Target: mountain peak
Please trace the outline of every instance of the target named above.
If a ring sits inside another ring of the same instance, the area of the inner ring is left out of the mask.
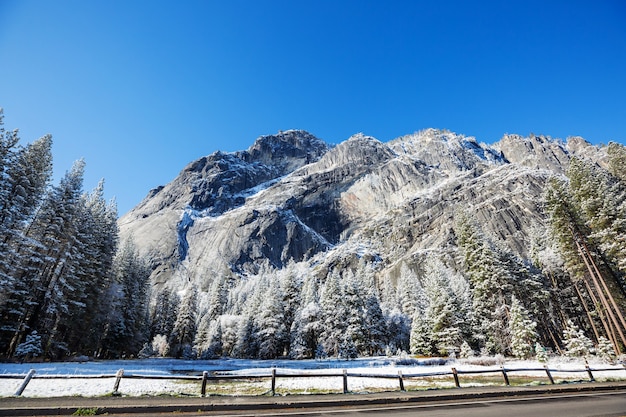
[[[288,130],[286,131],[281,131],[277,134],[260,136],[248,150],[241,153],[241,158],[247,162],[260,162],[267,165],[278,166],[284,171],[289,172],[304,164],[317,161],[329,148],[327,144],[322,140],[303,130]]]

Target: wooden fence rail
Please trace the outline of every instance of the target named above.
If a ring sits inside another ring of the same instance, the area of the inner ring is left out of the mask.
[[[343,394],[348,393],[348,378],[398,379],[400,391],[405,391],[405,380],[425,378],[452,376],[456,387],[461,388],[459,375],[501,374],[505,385],[510,385],[509,375],[514,373],[531,372],[545,372],[551,384],[555,384],[553,373],[581,373],[586,374],[590,382],[595,382],[594,372],[619,371],[626,371],[626,363],[623,367],[599,368],[592,368],[587,364],[584,369],[551,369],[547,366],[540,368],[507,368],[503,366],[498,369],[475,369],[467,370],[457,369],[453,367],[448,371],[409,373],[403,374],[401,370],[396,374],[356,373],[343,369],[339,372],[303,373],[280,373],[273,367],[269,372],[250,375],[242,375],[219,373],[210,373],[206,370],[200,375],[154,375],[126,374],[122,368],[115,374],[81,375],[77,374],[63,375],[37,375],[35,369],[31,369],[27,374],[0,374],[0,379],[23,379],[22,383],[14,395],[21,396],[31,379],[88,379],[115,378],[112,394],[119,395],[119,387],[122,379],[144,379],[201,381],[201,396],[205,397],[208,381],[242,380],[271,380],[271,394],[276,395],[276,379],[281,378],[342,378]]]

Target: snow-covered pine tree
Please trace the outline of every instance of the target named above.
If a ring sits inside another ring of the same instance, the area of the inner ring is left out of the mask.
[[[580,328],[569,319],[565,328],[563,331],[563,341],[565,348],[565,355],[572,357],[585,357],[590,355],[593,350],[593,344]]]
[[[595,348],[595,354],[604,361],[609,363],[615,360],[616,356],[615,351],[611,342],[606,338],[601,335]]]
[[[500,258],[494,246],[481,231],[477,223],[470,214],[461,211],[457,216],[455,231],[463,257],[464,270],[468,277],[471,285],[473,297],[473,310],[476,321],[475,338],[481,347],[485,347],[490,353],[505,354],[508,326],[505,312],[507,301],[507,295],[512,292],[512,276]]]
[[[259,346],[259,342],[256,336],[257,334],[257,328],[254,317],[250,313],[243,316],[238,329],[237,340],[233,350],[233,355],[242,358],[253,358],[257,357]]]
[[[289,352],[292,338],[291,335],[291,331],[296,315],[301,303],[301,296],[303,283],[298,271],[297,264],[290,262],[282,269],[279,278],[280,290],[283,296],[282,301],[284,312],[284,322],[286,330],[288,334],[286,345],[287,352]]]
[[[176,320],[170,338],[170,348],[173,356],[178,358],[183,357],[192,357],[193,353],[192,348],[196,330],[197,300],[197,290],[193,287],[189,287],[186,291],[182,299]]]
[[[144,259],[140,256],[132,238],[128,238],[124,243],[116,255],[113,264],[113,268],[116,291],[108,301],[110,302],[108,314],[100,342],[100,350],[107,356],[119,357],[125,353],[135,355],[149,338],[148,315],[148,289],[150,272],[147,264]]]
[[[455,286],[460,287],[456,290],[461,291],[463,287],[458,277],[437,258],[431,257],[424,264],[424,293],[429,301],[424,312],[431,327],[429,337],[435,348],[437,355],[447,355],[459,349],[463,339],[463,329],[467,327],[465,323],[466,303],[462,298],[457,299],[457,293],[453,290],[450,278],[455,276]],[[459,297],[465,296],[459,293]]]
[[[383,314],[385,319],[385,328],[387,333],[386,346],[385,350],[392,353],[392,354],[398,351],[405,352],[409,352],[411,349],[410,345],[411,331],[411,320],[397,308],[389,309],[385,306],[383,310]]]
[[[323,288],[320,300],[320,306],[322,310],[323,322],[322,330],[319,338],[326,354],[330,356],[334,356],[338,355],[340,346],[343,340],[343,336],[347,328],[346,318],[347,312],[343,300],[343,293],[338,273],[334,271],[327,276],[325,284]]]
[[[513,356],[520,359],[527,359],[531,357],[533,352],[533,348],[537,340],[536,327],[536,323],[531,320],[528,312],[516,297],[512,297],[511,305],[509,315],[509,326],[511,338],[510,347],[510,351]]]
[[[374,291],[370,288],[366,292],[364,315],[365,351],[364,353],[371,356],[383,353],[388,337],[385,317],[380,306],[379,300]]]
[[[471,357],[475,354],[469,343],[467,341],[463,341],[460,347],[459,357],[466,359]]]
[[[0,237],[0,328],[0,352],[10,352],[11,341],[17,335],[20,339],[19,326],[23,324],[23,315],[31,288],[23,279],[23,271],[30,259],[29,239],[24,234],[42,200],[52,172],[51,139],[48,135],[23,148],[15,149],[18,142],[17,131],[6,132],[2,124],[2,112],[0,108]]]
[[[596,179],[591,179],[589,167],[580,161],[572,160],[568,174],[571,178],[570,183],[554,179],[550,181],[545,197],[549,220],[551,236],[557,244],[567,270],[582,285],[576,288],[581,304],[587,313],[588,323],[597,340],[603,332],[613,344],[615,350],[620,354],[620,346],[626,345],[626,321],[620,304],[624,304],[623,289],[616,289],[615,273],[610,271],[610,265],[603,261],[602,252],[593,237],[589,219],[584,206],[600,208],[602,197],[594,196],[594,192],[589,189]],[[595,309],[597,314],[590,314],[590,309]],[[597,323],[595,317],[599,319]]]
[[[107,203],[104,197],[104,182],[100,181],[96,188],[89,193],[82,196],[77,218],[76,243],[74,250],[77,255],[74,268],[76,278],[71,285],[74,290],[66,296],[70,308],[69,317],[82,317],[70,323],[65,322],[65,329],[62,338],[67,344],[71,351],[86,352],[92,352],[98,349],[103,329],[106,324],[106,315],[109,307],[104,296],[108,288],[116,282],[114,262],[118,243],[117,210],[115,202]],[[142,346],[126,346],[122,349],[136,354]]]
[[[317,292],[317,282],[315,276],[309,275],[305,279],[301,296],[302,300],[301,305],[296,312],[291,328],[291,332],[290,357],[296,359],[314,358],[318,342],[318,338],[322,329],[322,311],[319,302]]]
[[[593,242],[597,242],[598,247],[609,262],[603,263],[602,268],[611,270],[613,275],[626,275],[626,240],[622,238],[626,233],[626,181],[621,180],[604,169],[586,160],[574,158],[571,162],[568,171],[569,184],[574,198],[591,232],[589,237]],[[614,280],[607,279],[608,285],[616,286]],[[613,291],[616,297],[624,289]]]
[[[422,309],[425,307],[422,288],[417,273],[405,263],[403,263],[400,269],[400,275],[397,284],[397,299],[401,307],[401,311],[409,317],[413,317],[415,313],[416,309]]]
[[[366,353],[367,349],[365,314],[365,292],[360,281],[350,269],[343,274],[343,307],[346,314],[345,319],[347,325],[340,344],[344,347],[344,352],[351,352],[353,347],[358,354]]]
[[[240,316],[230,315],[220,315],[221,328],[222,354],[225,356],[234,356],[234,352],[237,341],[237,335],[240,324],[241,318]]]
[[[228,291],[227,283],[227,279],[225,275],[218,275],[213,282],[209,294],[209,302],[207,314],[207,323],[218,319],[220,315],[224,313],[226,307]]]
[[[212,357],[209,351],[209,347],[211,336],[210,331],[211,331],[210,327],[211,323],[209,317],[209,313],[204,313],[198,323],[196,334],[194,339],[194,343],[193,348],[197,355],[201,359],[208,359],[212,358]]]
[[[177,294],[173,293],[166,287],[157,294],[151,316],[151,338],[159,334],[168,336],[172,333],[178,312],[178,308],[180,303],[180,299]]]
[[[432,339],[432,324],[428,316],[426,316],[424,312],[416,311],[411,323],[410,340],[410,352],[415,355],[428,356],[432,356],[435,352],[436,349]]]
[[[68,348],[63,338],[68,325],[71,325],[70,309],[74,307],[85,307],[80,305],[70,305],[74,299],[83,295],[84,284],[79,280],[79,271],[78,264],[81,258],[78,230],[81,210],[84,161],[77,161],[56,186],[48,192],[41,207],[25,232],[29,245],[21,249],[26,261],[19,269],[19,275],[16,280],[25,296],[20,305],[12,310],[13,322],[19,323],[8,347],[8,355],[12,354],[15,348],[22,340],[26,333],[36,329],[42,338],[42,346],[45,354],[49,354],[53,357],[64,354]]]
[[[37,335],[37,331],[33,331],[33,332],[26,336],[25,342],[19,344],[15,350],[15,356],[23,360],[27,360],[31,358],[40,357],[43,353],[41,345],[41,336]]]
[[[547,350],[538,342],[536,342],[534,348],[536,360],[542,363],[546,363],[548,361],[548,357]]]
[[[30,222],[41,202],[52,173],[51,136],[45,136],[23,148],[9,149],[12,145],[17,143],[17,137],[12,134],[8,135],[2,128],[2,116],[0,112],[0,155],[4,155],[4,160],[0,160],[0,312],[9,298],[17,297],[19,303],[20,295],[13,293],[15,286],[15,281],[20,265],[27,261],[21,248],[27,244],[24,234],[24,230]]]
[[[197,353],[199,359],[212,359],[221,357],[224,353],[223,346],[222,323],[221,316],[207,324],[202,322],[207,319],[208,315],[205,314],[200,322],[194,343],[194,348]]]
[[[286,349],[289,336],[285,323],[283,296],[278,280],[276,276],[272,276],[269,281],[269,285],[264,294],[262,303],[256,318],[258,328],[255,336],[258,341],[258,357],[262,359],[270,359],[282,356]]]

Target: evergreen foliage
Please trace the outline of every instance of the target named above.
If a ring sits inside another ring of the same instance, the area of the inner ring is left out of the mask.
[[[478,351],[547,361],[546,347],[578,357],[593,353],[610,361],[626,349],[626,295],[626,149],[612,142],[607,148],[608,160],[598,164],[574,157],[565,176],[553,177],[546,188],[544,206],[548,228],[539,224],[526,259],[503,248],[502,239],[486,234],[468,207],[456,213],[456,223],[446,247],[408,254],[395,265],[383,265],[390,274],[378,274],[385,261],[356,250],[353,258],[311,267],[291,261],[277,268],[267,261],[238,277],[229,270],[212,272],[204,287],[189,286],[179,293],[168,283],[154,283],[152,297],[149,293],[151,268],[131,239],[118,243],[117,207],[104,199],[104,182],[88,192],[83,191],[84,161],[77,161],[55,186],[50,183],[52,170],[51,137],[47,136],[21,147],[16,130],[6,131],[0,109],[0,357],[57,359],[76,354],[92,354],[105,358],[147,355],[204,358],[231,356],[268,359],[287,356],[299,359],[328,356],[345,358],[409,351],[415,355],[444,356],[459,352],[464,358]]]
[[[77,161],[55,186],[50,184],[52,169],[51,136],[47,135],[23,147],[19,145],[17,130],[5,131],[3,124],[3,115],[0,109],[0,350],[2,357],[23,356],[25,351],[53,359],[75,354],[107,353],[114,356],[123,352],[133,355],[138,353],[146,338],[143,332],[146,323],[137,318],[144,315],[147,299],[149,269],[145,265],[129,275],[121,274],[114,262],[118,247],[117,210],[114,202],[106,203],[103,182],[90,192],[83,192],[84,161]],[[140,263],[139,256],[135,253],[134,258]],[[120,296],[123,292],[126,298],[122,301]]]
[[[589,338],[584,333],[581,329],[570,320],[569,319],[563,333],[563,341],[565,348],[565,354],[572,357],[587,357],[593,352],[593,344]]]
[[[535,329],[537,327],[535,322],[531,320],[528,312],[517,298],[513,297],[511,302],[509,323],[510,329],[511,341],[510,350],[512,355],[517,358],[524,359],[531,358],[537,337]]]

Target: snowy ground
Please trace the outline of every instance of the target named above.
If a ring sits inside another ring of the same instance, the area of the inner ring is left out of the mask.
[[[190,361],[166,359],[48,363],[30,364],[0,364],[0,397],[13,396],[30,368],[35,369],[37,378],[32,379],[22,395],[32,397],[70,396],[74,395],[89,396],[106,395],[112,393],[117,370],[124,369],[124,375],[163,376],[201,375],[203,371],[242,376],[243,380],[233,381],[208,381],[207,395],[260,395],[270,391],[270,379],[244,379],[252,375],[270,375],[271,369],[275,368],[278,375],[276,386],[277,394],[342,392],[343,382],[342,377],[284,377],[285,374],[341,374],[344,368],[350,374],[386,375],[390,376],[420,374],[450,373],[452,366],[459,371],[461,386],[492,385],[503,385],[501,366],[492,359],[483,360],[458,361],[429,365],[425,362],[409,361],[381,357],[359,359],[351,361],[328,360],[292,361],[285,360],[267,361],[242,360]],[[200,380],[150,379],[122,378],[119,390],[122,395],[200,395]],[[588,380],[584,361],[555,358],[548,363],[556,382],[566,380],[580,381]],[[356,392],[399,389],[399,378],[349,377],[348,388],[351,392]],[[404,379],[406,389],[444,388],[455,386],[452,375]],[[626,380],[626,369],[621,365],[611,365],[599,362],[589,362],[596,380]],[[545,371],[508,372],[512,384],[534,384],[549,383]],[[543,368],[544,364],[532,361],[508,361],[503,364],[507,371],[525,368]],[[42,378],[52,375],[72,375],[72,379]],[[465,375],[463,371],[493,371],[481,374]],[[107,376],[111,377],[95,378],[74,378],[80,376]],[[12,375],[21,375],[20,379],[7,378]],[[579,369],[583,372],[570,372]],[[485,362],[489,365],[478,365]]]

